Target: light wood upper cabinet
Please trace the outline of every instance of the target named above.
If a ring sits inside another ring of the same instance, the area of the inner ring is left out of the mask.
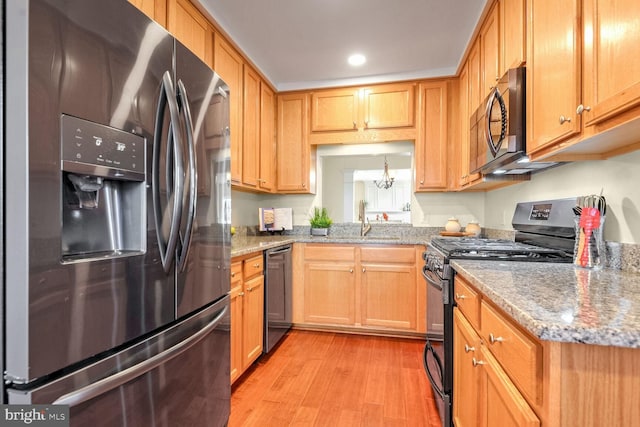
[[[276,179],[276,99],[274,91],[263,81],[260,88],[260,145],[259,174],[258,185],[260,189],[267,192],[275,191]]]
[[[640,44],[640,2],[633,0],[583,0],[583,15],[584,56],[583,69],[583,114],[586,126],[599,123],[640,105],[640,56],[637,51]]]
[[[244,75],[243,60],[239,53],[225,40],[220,36],[216,35],[214,39],[214,69],[221,77],[230,88],[230,135],[231,157],[231,178],[232,184],[242,184],[242,158],[243,106],[243,81]]]
[[[277,100],[277,168],[277,191],[284,193],[315,193],[315,147],[311,147],[308,141],[308,125],[309,95],[305,93],[290,93],[278,95]]]
[[[480,96],[483,100],[491,91],[495,87],[496,83],[501,77],[499,73],[500,67],[500,34],[499,7],[494,5],[488,15],[481,28],[479,37],[480,43],[481,67],[481,82]]]
[[[564,2],[549,0],[528,0],[527,7],[529,12],[528,29],[527,84],[527,152],[533,153],[546,146],[578,134],[581,130],[581,118],[575,112],[581,100],[580,76],[581,66],[580,45],[580,0],[568,0]]]
[[[416,175],[415,191],[441,191],[447,189],[447,154],[448,150],[447,125],[447,81],[437,81],[428,83],[421,83],[418,88],[419,95],[418,120],[418,136],[415,143],[416,161]]]
[[[311,132],[377,129],[414,126],[415,114],[414,108],[415,102],[414,96],[415,85],[411,83],[402,83],[398,84],[388,84],[359,88],[333,89],[313,92],[311,98]]]
[[[403,127],[410,127],[414,126],[415,120],[415,84],[411,83],[392,84],[378,85],[364,88],[359,92],[362,99],[361,104],[363,108],[362,117],[362,124],[365,129],[377,129]]]
[[[255,189],[258,185],[260,160],[260,107],[261,81],[260,77],[252,68],[245,64],[244,69],[243,98],[243,124],[242,147],[242,184]]]
[[[526,61],[526,4],[525,0],[499,0],[500,36],[501,45],[500,54],[500,69],[498,74],[502,76],[508,69],[522,66]]]
[[[311,132],[328,131],[336,131],[357,130],[359,117],[358,89],[348,88],[314,92],[311,96]]]
[[[210,67],[213,67],[213,30],[207,19],[188,0],[167,1],[167,29],[184,45]]]

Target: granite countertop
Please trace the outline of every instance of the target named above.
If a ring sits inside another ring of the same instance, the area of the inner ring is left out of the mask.
[[[297,242],[304,243],[348,244],[382,244],[405,245],[427,245],[428,239],[424,237],[404,236],[397,237],[385,236],[368,236],[364,237],[356,236],[317,236],[313,237],[309,235],[281,235],[279,236],[234,236],[231,241],[232,242],[231,257],[240,256],[280,246],[285,244]]]
[[[595,271],[578,268],[571,264],[527,262],[513,262],[452,260],[452,267],[532,334],[542,340],[636,348],[640,348],[640,274],[611,269]]]
[[[256,252],[262,251],[295,242],[297,240],[289,236],[234,236],[231,240],[231,258],[249,254]]]

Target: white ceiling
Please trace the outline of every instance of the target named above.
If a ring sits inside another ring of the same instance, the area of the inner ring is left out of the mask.
[[[454,74],[487,0],[214,0],[199,0],[202,5],[279,91],[445,76]],[[366,65],[356,68],[347,65],[347,57],[356,51],[368,57]]]

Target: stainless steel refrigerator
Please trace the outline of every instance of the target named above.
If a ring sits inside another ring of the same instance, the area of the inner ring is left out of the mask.
[[[163,29],[124,0],[6,0],[6,18],[3,109],[5,116],[3,195],[6,216],[2,219],[5,262],[3,333],[4,403],[69,404],[72,426],[126,426],[225,425],[229,415],[229,276],[230,254],[229,90],[220,77]]]

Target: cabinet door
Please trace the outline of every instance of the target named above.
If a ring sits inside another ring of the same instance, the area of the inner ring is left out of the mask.
[[[168,23],[167,28],[178,40],[210,67],[213,65],[212,56],[213,32],[207,19],[187,0],[168,1],[167,16]]]
[[[483,364],[482,366],[483,378],[483,389],[481,393],[482,404],[486,418],[481,425],[494,426],[535,427],[540,426],[540,421],[536,415],[495,359],[486,348],[482,347],[480,352]]]
[[[470,162],[470,137],[469,128],[470,122],[469,99],[469,84],[468,61],[461,70],[459,77],[459,91],[460,97],[459,101],[460,121],[460,155],[458,159],[459,163],[458,169],[459,171],[458,184],[460,187],[464,186],[469,182]]]
[[[363,262],[361,266],[361,289],[362,301],[361,305],[362,321],[363,326],[371,326],[386,327],[396,329],[415,330],[417,322],[416,291],[416,270],[415,265],[367,263]]]
[[[456,427],[483,426],[480,422],[480,384],[482,369],[477,363],[480,359],[480,339],[478,335],[458,309],[454,307],[454,336],[453,359],[454,366],[453,405],[453,420]]]
[[[231,167],[231,178],[232,184],[241,184],[242,180],[242,124],[243,102],[243,61],[241,56],[220,36],[216,35],[215,39],[214,60],[214,68],[230,89],[230,99],[229,103],[230,125]]]
[[[366,129],[376,129],[402,127],[410,127],[414,126],[415,120],[415,85],[410,83],[405,84],[391,84],[368,87],[361,90],[363,113],[363,119],[362,126]]]
[[[580,117],[576,115],[576,108],[580,103],[580,69],[579,30],[580,0],[568,0],[564,2],[549,0],[528,0],[527,5],[529,15],[528,26],[527,91],[527,152],[533,153],[546,146],[581,133]]]
[[[482,73],[481,78],[481,90],[480,95],[483,100],[491,91],[500,77],[499,72],[499,48],[499,8],[494,5],[487,17],[481,29],[480,36],[481,60]]]
[[[447,128],[447,84],[445,80],[440,82],[424,83],[419,84],[419,105],[418,138],[416,142],[416,191],[443,190],[447,189],[447,153],[448,149]]]
[[[254,188],[258,188],[259,161],[260,153],[259,145],[260,141],[260,77],[252,68],[245,64],[244,71],[243,94],[244,94],[243,105],[242,165],[242,185]]]
[[[356,130],[358,126],[358,109],[359,101],[356,89],[338,89],[311,93],[311,132],[326,131],[337,131]]]
[[[598,123],[630,108],[640,105],[640,56],[637,51],[640,44],[640,3],[636,0],[584,0],[584,65],[583,69],[584,87],[583,105],[591,110],[583,112],[587,125]]]
[[[263,82],[261,83],[260,108],[260,144],[259,175],[258,184],[260,188],[265,191],[270,192],[275,189],[275,172],[276,150],[276,130],[275,132],[276,121],[275,110],[276,106],[275,95],[268,85]]]
[[[526,57],[525,51],[526,45],[525,39],[526,29],[526,17],[525,0],[500,0],[499,6],[500,24],[501,57],[500,60],[501,67],[498,74],[501,76],[509,69],[519,67],[525,63]]]
[[[309,95],[302,93],[278,95],[277,132],[277,166],[276,170],[277,178],[277,191],[288,193],[315,193],[315,179],[314,175],[315,167],[312,163],[311,158],[313,151],[308,142],[308,111]]]
[[[261,355],[263,348],[264,308],[264,277],[261,273],[260,275],[245,282],[244,290],[244,309],[243,352],[244,358],[243,369],[247,367],[257,359]]]
[[[242,276],[242,262],[234,262],[231,266],[230,303],[230,326],[231,344],[230,351],[231,355],[230,372],[230,379],[232,383],[240,376],[243,370],[243,352],[242,348],[243,334],[243,320],[244,292]]]
[[[355,291],[356,285],[354,268],[353,264],[322,262],[306,262],[304,272],[304,321],[310,323],[355,325]]]

